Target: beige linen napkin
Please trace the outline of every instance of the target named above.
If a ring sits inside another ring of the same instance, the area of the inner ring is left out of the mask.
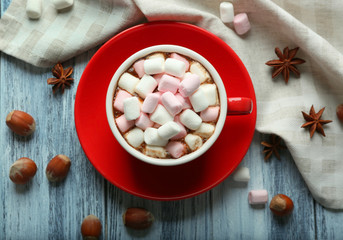
[[[343,125],[338,120],[335,113],[336,106],[343,101],[343,1],[339,0],[324,1],[316,0],[273,0],[234,0],[235,13],[247,12],[252,26],[251,32],[242,37],[237,35],[230,26],[222,23],[219,18],[219,0],[167,0],[76,0],[73,9],[58,14],[49,0],[44,1],[42,18],[36,21],[29,20],[25,14],[25,0],[14,0],[0,21],[0,50],[6,53],[38,66],[44,67],[52,65],[58,61],[63,61],[104,42],[123,29],[144,21],[167,20],[183,21],[195,24],[216,34],[235,50],[242,60],[250,73],[256,91],[258,107],[257,131],[277,134],[285,140],[297,166],[315,199],[324,206],[330,208],[343,209]],[[264,65],[266,61],[277,58],[273,51],[275,47],[283,48],[287,46],[291,48],[299,46],[300,50],[297,56],[306,60],[305,64],[299,66],[302,76],[298,79],[292,75],[287,86],[281,77],[272,81],[271,68]],[[308,131],[299,127],[305,122],[300,111],[308,112],[313,103],[316,111],[326,107],[323,117],[334,121],[324,126],[326,138],[316,133],[311,140]]]

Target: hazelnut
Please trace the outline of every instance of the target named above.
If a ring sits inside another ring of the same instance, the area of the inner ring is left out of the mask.
[[[81,227],[81,231],[82,235],[85,240],[94,240],[98,239],[101,233],[102,225],[100,221],[96,216],[92,215],[87,215],[89,216],[85,217],[82,223]]]
[[[343,104],[341,104],[337,106],[336,111],[337,116],[339,120],[343,123]]]
[[[272,199],[269,206],[270,210],[276,215],[281,216],[287,215],[291,213],[294,207],[293,201],[287,196],[282,194],[277,194],[279,195],[275,195]]]
[[[46,175],[49,181],[53,182],[57,182],[63,180],[67,175],[69,171],[71,165],[71,161],[70,160],[67,156],[60,154],[51,159],[46,168]]]
[[[6,123],[9,128],[15,133],[21,136],[27,136],[31,134],[35,131],[36,124],[35,121],[31,115],[22,111],[16,110],[14,110],[8,114],[6,118]]]
[[[24,184],[28,182],[36,173],[37,169],[37,167],[34,161],[28,158],[23,157],[25,158],[21,158],[14,162],[10,168],[10,172],[9,176],[12,181],[16,184]]]
[[[125,226],[135,229],[144,229],[149,228],[152,224],[154,220],[152,213],[142,208],[128,208],[123,215],[123,221]]]

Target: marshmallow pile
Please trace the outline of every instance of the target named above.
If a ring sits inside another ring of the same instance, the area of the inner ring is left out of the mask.
[[[153,53],[143,59],[139,59],[124,73],[119,78],[114,97],[113,106],[116,125],[129,144],[146,155],[156,158],[179,158],[184,155],[200,148],[203,144],[214,132],[220,109],[217,87],[207,70],[198,62],[176,53]]]

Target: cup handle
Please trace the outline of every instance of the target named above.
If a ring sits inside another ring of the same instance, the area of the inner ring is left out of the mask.
[[[227,115],[246,115],[251,113],[253,108],[253,103],[252,99],[244,97],[236,97],[232,98],[228,98],[227,101]]]

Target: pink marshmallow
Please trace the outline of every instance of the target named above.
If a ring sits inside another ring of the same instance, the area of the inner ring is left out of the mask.
[[[157,81],[158,85],[161,79],[164,74],[165,73],[159,73],[161,74],[157,74],[153,75],[154,79]]]
[[[187,74],[187,75],[180,84],[179,86],[179,90],[180,94],[184,97],[188,97],[190,96],[199,88],[200,84],[200,80],[198,75],[194,74]]]
[[[152,127],[154,124],[155,123],[151,121],[147,114],[143,113],[141,113],[140,117],[135,120],[135,125],[143,130],[145,130],[149,127]]]
[[[184,110],[185,109],[189,109],[191,108],[191,104],[189,99],[187,98],[185,98],[179,93],[178,92],[175,96],[179,101],[182,105]]]
[[[200,116],[204,122],[211,122],[217,120],[219,113],[220,107],[218,106],[214,106],[216,107],[209,107],[201,112],[200,115]]]
[[[181,129],[181,130],[178,134],[171,138],[171,140],[178,140],[184,138],[187,134],[187,132],[184,126],[180,123],[178,123]]]
[[[170,153],[172,157],[177,158],[179,158],[186,153],[186,146],[180,142],[176,141],[171,141],[167,144],[166,149],[169,153]]]
[[[152,93],[148,94],[143,103],[142,106],[141,110],[146,113],[153,113],[156,108],[159,102],[160,98],[160,94],[158,93]]]
[[[182,105],[178,100],[175,95],[170,92],[166,92],[162,94],[161,99],[162,103],[169,113],[174,116],[182,111]]]
[[[176,78],[166,74],[164,74],[161,78],[159,83],[158,90],[158,91],[163,92],[168,92],[168,91],[174,94],[176,93],[179,86],[180,80]]]
[[[186,71],[190,70],[189,69],[189,67],[190,65],[188,60],[180,55],[176,53],[172,53],[170,56],[170,57],[181,61],[185,63],[186,67]]]
[[[253,204],[251,205],[258,204],[263,204],[267,203],[268,199],[268,193],[267,191],[263,189],[264,190],[252,190],[250,191],[248,196],[249,204]]]
[[[116,95],[114,100],[113,107],[121,112],[125,112],[124,111],[123,101],[127,98],[132,97],[133,96],[129,93],[123,90],[119,90]]]
[[[248,17],[246,13],[241,13],[236,15],[235,16],[233,21],[235,32],[236,30],[237,34],[242,35],[249,31],[251,27]]]
[[[174,120],[180,127],[181,131],[175,136],[170,139],[173,140],[177,140],[183,138],[187,135],[187,132],[185,128],[182,123],[181,123],[179,119],[179,115],[178,115],[176,116],[175,116]]]
[[[135,122],[134,120],[129,121],[126,119],[124,114],[119,117],[115,119],[115,121],[119,130],[123,133],[130,129],[130,128],[134,126]]]
[[[138,74],[139,78],[143,77],[145,73],[144,68],[144,59],[140,59],[142,60],[139,60],[133,64],[133,67],[136,73]]]

